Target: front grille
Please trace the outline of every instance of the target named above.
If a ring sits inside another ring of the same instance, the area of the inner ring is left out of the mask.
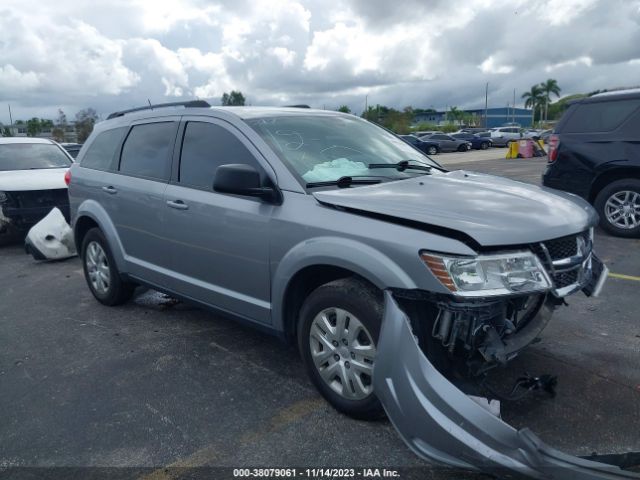
[[[15,203],[18,208],[26,208],[51,207],[63,205],[67,205],[69,203],[68,196],[68,190],[64,188],[62,189],[40,190],[29,191],[11,192]]]
[[[557,290],[579,283],[583,269],[582,262],[587,259],[592,248],[589,230],[576,235],[572,235],[550,240],[540,243],[531,246],[532,250],[540,259],[552,280],[555,288]],[[572,258],[573,262],[567,264],[560,261]],[[579,250],[578,246],[579,242],[582,246]]]
[[[560,289],[576,283],[578,280],[578,269],[566,272],[556,273],[553,277],[553,279],[556,289]]]

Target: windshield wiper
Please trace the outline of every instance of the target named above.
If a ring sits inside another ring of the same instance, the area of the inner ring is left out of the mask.
[[[352,185],[357,185],[374,184],[381,183],[381,180],[378,179],[354,178],[350,176],[343,176],[336,180],[324,181],[312,182],[305,184],[306,188],[311,188],[329,186],[337,186],[340,188],[346,188]]]
[[[433,169],[431,166],[425,164],[415,165],[409,163],[409,160],[403,160],[396,163],[389,163],[369,164],[368,167],[369,169],[388,168],[394,168],[401,172],[408,169],[419,170],[429,172]]]

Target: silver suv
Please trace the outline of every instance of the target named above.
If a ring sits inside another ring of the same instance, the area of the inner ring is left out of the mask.
[[[140,284],[244,321],[296,343],[307,371],[321,394],[337,409],[358,418],[377,418],[385,411],[413,451],[433,462],[486,471],[547,472],[551,469],[599,469],[598,464],[558,454],[527,430],[517,431],[454,385],[457,378],[481,379],[495,367],[508,362],[539,335],[556,307],[575,291],[598,294],[607,270],[592,252],[593,229],[598,217],[586,202],[574,196],[492,176],[462,171],[448,172],[435,161],[382,128],[351,115],[300,108],[212,108],[201,100],[114,113],[97,125],[70,171],[69,191],[75,237],[89,288],[99,302],[113,306],[127,301]]]

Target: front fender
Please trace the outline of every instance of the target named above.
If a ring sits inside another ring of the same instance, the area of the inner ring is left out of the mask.
[[[279,263],[272,278],[272,316],[274,327],[280,331],[284,331],[284,302],[287,289],[296,273],[307,267],[318,265],[324,265],[333,266],[350,270],[366,279],[381,289],[392,288],[414,289],[418,287],[415,283],[400,266],[381,252],[370,246],[354,240],[338,237],[318,237],[300,243],[289,250]]]
[[[93,200],[86,200],[79,205],[73,220],[74,237],[76,232],[76,228],[79,220],[83,217],[91,218],[99,227],[105,236],[109,244],[119,272],[127,273],[124,250],[116,229],[108,214],[100,204]],[[81,245],[77,245],[78,251],[80,251]]]
[[[547,445],[528,429],[516,430],[466,395],[445,378],[429,361],[420,349],[412,332],[408,317],[401,309],[390,292],[386,290],[384,316],[378,344],[373,376],[374,389],[392,423],[407,445],[419,456],[427,461],[509,478],[529,478],[553,480],[640,479],[639,475],[624,471],[614,466],[587,460],[565,454]]]

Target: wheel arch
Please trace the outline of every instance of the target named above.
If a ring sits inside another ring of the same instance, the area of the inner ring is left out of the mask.
[[[117,267],[120,272],[125,272],[125,266],[124,251],[115,227],[105,210],[99,203],[92,200],[87,200],[80,205],[73,223],[74,238],[78,252],[80,253],[82,242],[87,232],[92,228],[98,228],[101,230],[108,242]]]
[[[592,183],[588,199],[590,203],[594,203],[597,196],[606,186],[615,181],[631,178],[632,179],[640,180],[640,166],[626,166],[624,167],[620,166],[618,167],[610,168],[602,172],[596,177]]]
[[[297,315],[306,297],[319,286],[337,279],[349,277],[356,277],[380,290],[391,287],[413,289],[417,286],[406,273],[394,262],[382,253],[363,243],[347,239],[335,237],[303,242],[292,248],[279,264],[273,277],[272,302],[272,321],[276,330],[282,332],[287,339],[291,340],[295,338],[297,323]]]

